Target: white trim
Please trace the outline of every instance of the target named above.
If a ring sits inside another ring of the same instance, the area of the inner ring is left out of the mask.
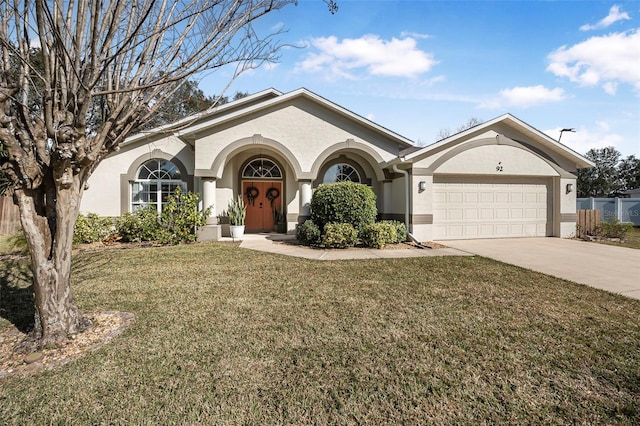
[[[385,166],[406,162],[413,162],[420,159],[428,157],[433,152],[448,146],[454,145],[461,142],[464,138],[476,133],[480,133],[484,130],[488,130],[497,123],[505,123],[517,128],[517,130],[530,136],[537,142],[546,147],[556,152],[575,163],[577,168],[586,168],[596,166],[593,162],[535,128],[529,125],[511,114],[507,113],[488,121],[441,140],[416,151],[399,158],[389,161]]]

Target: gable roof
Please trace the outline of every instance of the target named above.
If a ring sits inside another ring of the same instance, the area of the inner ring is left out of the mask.
[[[577,168],[586,168],[593,167],[594,163],[575,151],[552,138],[546,134],[512,115],[508,113],[460,132],[417,150],[409,150],[405,151],[404,155],[396,160],[392,160],[389,165],[400,162],[412,162],[426,157],[439,150],[448,146],[452,146],[458,143],[474,133],[481,133],[490,129],[497,124],[504,124],[516,130],[532,139],[545,148],[557,153],[574,163]]]
[[[128,144],[145,139],[151,135],[160,134],[172,134],[183,139],[188,140],[198,133],[215,127],[233,120],[245,117],[268,108],[284,104],[298,98],[307,99],[339,115],[349,119],[372,131],[392,140],[400,145],[400,149],[404,149],[414,147],[413,142],[407,138],[392,131],[318,95],[304,88],[285,93],[283,93],[271,88],[266,90],[210,109],[169,124],[134,135],[126,139],[122,144]]]

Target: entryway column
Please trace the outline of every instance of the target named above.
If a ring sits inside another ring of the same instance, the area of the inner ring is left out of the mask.
[[[300,202],[299,209],[299,217],[301,221],[303,221],[310,217],[310,206],[312,195],[312,184],[310,180],[308,181],[299,181],[299,198]]]
[[[216,200],[216,178],[204,177],[200,179],[202,179],[202,189],[203,209],[210,207],[212,207],[206,222],[207,225],[217,225],[217,219],[215,202]]]

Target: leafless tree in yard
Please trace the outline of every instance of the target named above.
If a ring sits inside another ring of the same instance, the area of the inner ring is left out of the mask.
[[[23,348],[30,348],[59,343],[91,326],[73,303],[70,275],[73,230],[87,180],[104,156],[117,150],[126,137],[154,114],[181,84],[197,73],[235,63],[239,72],[273,60],[278,51],[277,33],[259,35],[252,25],[257,19],[296,0],[1,0],[0,9],[0,143],[6,156],[0,158],[1,172],[10,182],[10,190],[20,210],[21,221],[31,256],[35,302],[35,327]],[[326,0],[332,13],[338,8],[333,0]]]
[[[438,141],[444,139],[454,134],[459,133],[483,123],[482,119],[476,117],[472,117],[465,123],[461,125],[453,132],[448,128],[440,129],[436,137]]]

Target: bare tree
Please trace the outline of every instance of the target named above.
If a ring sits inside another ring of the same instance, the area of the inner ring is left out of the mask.
[[[24,347],[58,344],[91,325],[73,303],[70,279],[72,236],[86,182],[101,160],[119,147],[123,140],[157,111],[166,99],[194,74],[234,63],[239,72],[273,60],[278,51],[277,33],[259,35],[251,25],[259,18],[296,0],[3,0],[0,5],[0,141],[7,155],[1,159],[3,174],[9,179],[31,256],[35,302],[35,327]],[[333,0],[325,0],[332,14],[338,8]],[[33,46],[41,49],[41,56],[31,54]],[[43,62],[35,64],[36,56]]]
[[[439,131],[437,135],[437,139],[440,140],[444,139],[456,133],[459,133],[463,131],[476,126],[485,122],[481,119],[476,117],[472,117],[465,123],[461,125],[457,128],[455,132],[453,132],[448,128],[444,128]]]

